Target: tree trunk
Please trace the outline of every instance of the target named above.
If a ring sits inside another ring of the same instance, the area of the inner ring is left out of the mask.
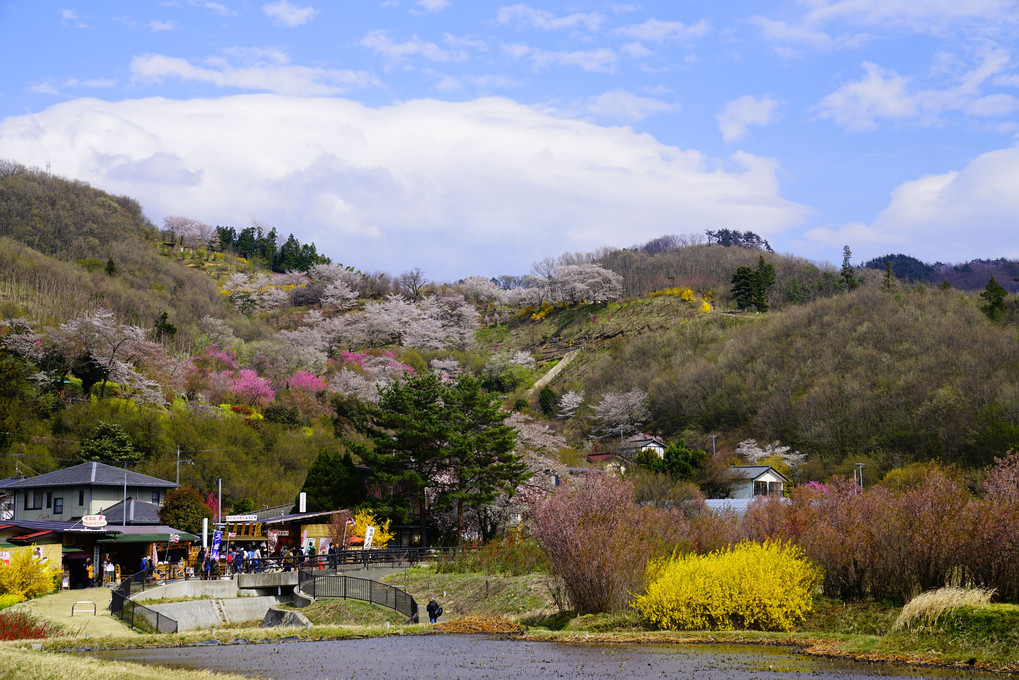
[[[459,546],[462,544],[463,534],[462,530],[463,522],[463,499],[461,498],[457,500],[457,528],[456,545]]]

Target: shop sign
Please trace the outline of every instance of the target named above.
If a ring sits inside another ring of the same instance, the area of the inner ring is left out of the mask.
[[[106,526],[107,522],[105,516],[100,514],[101,515],[84,515],[81,519],[82,525],[88,528],[100,528]]]

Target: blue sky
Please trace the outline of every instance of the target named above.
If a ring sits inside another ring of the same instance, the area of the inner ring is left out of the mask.
[[[126,1],[67,2],[0,0],[0,31],[8,57],[0,62],[0,156],[137,198],[155,224],[174,213],[240,228],[258,223],[315,243],[336,262],[395,273],[417,266],[433,279],[525,273],[535,260],[565,252],[629,246],[666,233],[689,234],[722,227],[758,232],[779,251],[837,264],[847,244],[858,261],[898,251],[929,261],[959,262],[976,257],[1019,257],[1019,147],[1019,67],[1015,60],[1019,2],[1012,0],[809,0],[781,2],[468,2],[464,0]]]

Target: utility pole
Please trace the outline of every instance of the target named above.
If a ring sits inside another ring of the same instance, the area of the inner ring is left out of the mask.
[[[218,514],[217,523],[222,523],[222,480],[223,479],[219,478],[218,483],[218,499],[217,512]]]
[[[176,482],[179,487],[180,473],[180,450],[178,446],[176,453]]]
[[[126,462],[124,465],[124,485],[123,494],[124,498],[122,510],[122,526],[126,528],[126,520],[128,511],[127,504],[127,477]]]
[[[710,434],[712,441],[712,452],[713,458],[716,454],[716,434],[712,434],[711,436]]]
[[[858,472],[858,481],[861,491],[864,489],[863,471],[864,463],[859,462],[856,464]]]

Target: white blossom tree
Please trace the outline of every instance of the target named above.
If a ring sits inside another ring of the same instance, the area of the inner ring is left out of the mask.
[[[584,402],[584,391],[579,392],[571,390],[567,392],[560,397],[558,411],[559,418],[564,419],[568,419],[573,417]]]
[[[178,215],[164,217],[164,229],[169,232],[173,239],[181,245],[193,248],[205,247],[216,235],[216,228],[196,219]]]
[[[624,437],[638,432],[640,428],[650,417],[650,411],[647,405],[648,393],[638,388],[625,393],[613,392],[605,393],[600,402],[593,407],[593,416],[598,426],[597,431],[601,437],[618,436]]]
[[[806,460],[806,454],[791,450],[791,446],[783,445],[777,440],[762,447],[752,438],[739,442],[736,447],[736,454],[743,458],[749,465],[766,464],[777,461],[794,471]]]

